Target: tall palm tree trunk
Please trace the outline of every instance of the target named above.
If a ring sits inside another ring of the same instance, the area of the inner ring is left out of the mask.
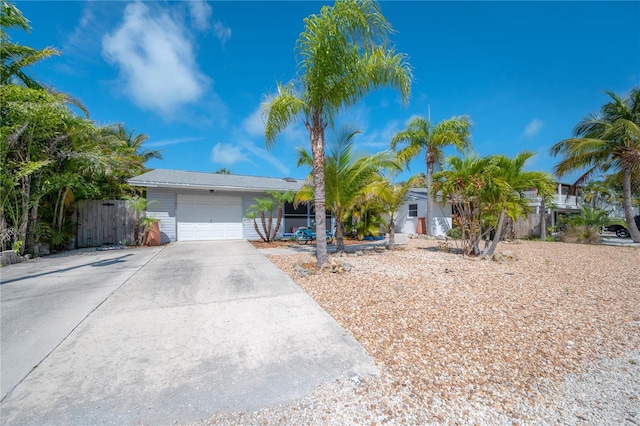
[[[632,240],[637,243],[640,243],[640,231],[636,225],[635,222],[632,210],[631,199],[632,201],[631,190],[631,170],[626,167],[623,171],[623,205],[625,218]]]
[[[432,236],[433,210],[434,206],[433,197],[436,194],[432,194],[432,176],[434,172],[435,160],[432,155],[429,148],[427,148],[427,153],[425,158],[427,167],[427,197],[426,208],[427,208],[425,221],[426,221],[425,227],[426,227],[425,231],[426,235]]]
[[[540,240],[542,241],[546,241],[547,237],[546,222],[546,207],[544,197],[542,197],[540,208],[541,217],[540,218]]]
[[[325,191],[324,168],[324,148],[325,144],[324,137],[324,126],[322,125],[318,112],[313,117],[313,122],[310,131],[313,165],[314,193],[314,202],[316,229],[317,265],[319,268],[328,260],[326,236],[326,204]]]
[[[342,209],[339,209],[334,212],[336,223],[335,222],[336,228],[335,232],[336,246],[336,251],[339,253],[345,253],[344,236],[344,227],[343,223],[341,219],[343,214]]]
[[[395,247],[395,224],[394,217],[395,213],[391,215],[391,218],[389,224],[389,239],[387,247],[388,250],[393,250]]]

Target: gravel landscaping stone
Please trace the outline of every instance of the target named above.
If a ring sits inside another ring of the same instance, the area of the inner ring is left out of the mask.
[[[497,261],[472,259],[461,255],[454,241],[444,252],[436,239],[411,239],[404,248],[392,251],[364,250],[360,253],[330,256],[334,264],[345,262],[350,266],[337,273],[300,274],[299,266],[315,262],[311,254],[283,254],[270,256],[271,260],[287,273],[364,346],[382,372],[379,377],[349,377],[321,386],[305,398],[290,405],[266,408],[252,413],[218,413],[206,422],[210,424],[454,424],[459,425],[640,424],[640,249],[632,247],[594,246],[526,241],[499,244]]]

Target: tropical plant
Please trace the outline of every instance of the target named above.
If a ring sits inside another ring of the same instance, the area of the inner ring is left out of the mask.
[[[0,59],[1,63],[0,68],[0,84],[5,85],[19,82],[32,89],[43,89],[44,87],[38,80],[27,73],[26,68],[38,62],[51,56],[61,54],[56,49],[49,47],[40,50],[18,44],[11,41],[7,31],[13,28],[20,29],[26,32],[30,31],[29,21],[23,15],[19,9],[9,2],[5,0],[1,0],[0,7]]]
[[[394,184],[386,179],[377,180],[368,185],[364,192],[376,198],[378,201],[389,214],[388,230],[389,238],[387,248],[392,251],[395,247],[395,218],[400,207],[405,201],[407,192],[418,182],[422,181],[421,176],[412,176],[406,182]]]
[[[127,206],[133,209],[135,213],[134,232],[134,245],[141,245],[143,241],[142,240],[143,235],[140,234],[140,228],[143,224],[143,232],[146,227],[146,222],[143,222],[143,216],[145,216],[147,208],[157,202],[154,200],[148,201],[147,199],[138,195],[130,196],[125,198]]]
[[[253,220],[255,231],[264,242],[270,242],[275,239],[279,230],[282,221],[283,211],[283,203],[292,201],[294,197],[294,191],[288,191],[283,193],[276,191],[270,191],[266,197],[255,199],[255,204],[249,206],[245,214],[245,217]],[[277,210],[276,223],[274,228],[273,221],[274,210]],[[258,226],[257,219],[260,218],[262,228],[262,232]]]
[[[600,232],[596,227],[583,225],[569,225],[561,235],[560,240],[567,243],[590,244],[600,244],[601,241]]]
[[[588,182],[582,190],[582,193],[584,201],[590,204],[592,208],[602,209],[606,206],[612,204],[616,198],[616,192],[606,180],[594,180],[589,182]]]
[[[523,167],[533,153],[524,151],[512,159],[499,155],[484,157],[473,156],[462,159],[455,157],[449,158],[447,169],[435,173],[432,188],[433,194],[440,193],[442,198],[450,200],[454,212],[453,219],[456,226],[460,228],[465,247],[465,254],[492,256],[501,238],[505,220],[509,218],[515,221],[520,217],[525,215],[528,209],[528,202],[524,192],[535,188],[544,199],[551,197],[553,190],[553,181],[551,176],[542,172],[523,171]],[[480,249],[480,243],[484,240],[484,247]]]
[[[579,171],[583,173],[576,182],[583,182],[598,172],[612,172],[622,179],[624,216],[633,241],[640,242],[640,231],[634,223],[632,205],[633,193],[639,190],[633,186],[640,173],[640,88],[633,88],[627,97],[622,98],[612,92],[606,92],[611,99],[598,113],[591,113],[579,123],[574,130],[574,137],[560,141],[551,147],[551,155],[562,155],[561,161],[555,166],[554,171],[558,176],[563,176],[571,172]]]
[[[6,31],[11,27],[29,31],[28,22],[17,8],[5,0],[0,0],[0,54],[2,61],[0,92],[2,103],[0,110],[0,240],[3,249],[21,240],[20,253],[32,251],[40,230],[47,228],[59,241],[74,224],[66,213],[74,200],[87,198],[120,199],[135,192],[127,185],[127,179],[144,171],[144,162],[150,158],[158,158],[159,152],[141,149],[146,136],[126,132],[123,126],[98,126],[87,118],[86,109],[69,95],[57,92],[27,73],[26,68],[54,52],[49,48],[39,51],[12,43]],[[86,116],[79,116],[72,107],[78,107]]]
[[[496,165],[491,157],[483,157],[471,156],[460,158],[455,156],[448,158],[446,168],[433,174],[432,192],[441,196],[443,200],[449,200],[452,205],[452,218],[454,225],[461,230],[461,237],[464,247],[464,253],[468,255],[473,254],[477,255],[481,253],[479,244],[485,235],[482,228],[482,221],[485,207],[483,193],[486,187],[491,184],[491,177],[489,172]]]
[[[219,169],[215,171],[214,170],[214,174],[220,174],[229,175],[233,174],[231,170],[227,168],[223,167]]]
[[[160,219],[151,217],[145,217],[141,222],[143,229],[142,241],[141,245],[144,246],[148,245],[149,238],[153,229],[156,224],[160,223]]]
[[[502,236],[504,222],[507,217],[514,221],[521,217],[525,216],[528,211],[528,200],[524,192],[535,188],[538,195],[547,200],[552,196],[554,187],[552,176],[543,172],[523,170],[527,160],[536,154],[532,152],[525,151],[518,154],[515,158],[511,159],[503,155],[494,156],[496,167],[490,169],[493,173],[492,185],[488,186],[484,195],[489,205],[498,215],[498,220],[493,229],[494,233],[490,246],[486,247],[483,254],[487,256],[492,256]]]
[[[408,100],[412,77],[410,68],[404,55],[397,53],[387,45],[388,37],[392,29],[382,14],[377,3],[372,0],[337,0],[333,6],[323,6],[318,15],[311,15],[304,19],[304,29],[296,42],[298,79],[287,84],[278,83],[276,95],[264,104],[266,120],[265,135],[267,147],[275,143],[277,135],[302,115],[309,134],[313,166],[314,200],[317,241],[317,263],[319,267],[327,261],[325,188],[324,173],[325,128],[333,124],[336,116],[341,109],[353,105],[371,90],[389,86],[400,91],[403,101]]]
[[[458,151],[465,152],[470,148],[470,129],[471,125],[468,116],[459,116],[442,121],[433,126],[430,121],[421,117],[415,117],[409,123],[406,129],[398,133],[392,138],[391,144],[392,150],[398,150],[398,158],[406,164],[425,150],[426,178],[427,188],[431,188],[433,174],[436,169],[444,161],[444,149],[449,146],[455,147]],[[432,234],[433,211],[433,202],[434,198],[430,196],[427,200],[426,229],[427,236]]]
[[[325,157],[324,166],[325,196],[327,209],[334,215],[337,252],[344,252],[344,222],[349,217],[356,206],[364,204],[364,198],[366,194],[367,184],[379,178],[381,170],[400,170],[400,166],[391,152],[385,151],[371,155],[354,155],[353,151],[354,137],[360,132],[346,127],[338,131],[335,138],[329,146],[329,155]],[[302,187],[295,196],[295,203],[314,201],[314,187],[309,184]],[[312,166],[313,162],[312,156],[304,148],[299,148],[298,165]],[[310,174],[309,181],[314,177]]]

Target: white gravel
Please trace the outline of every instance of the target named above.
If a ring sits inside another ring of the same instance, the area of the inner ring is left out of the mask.
[[[354,267],[348,272],[302,276],[293,269],[296,263],[312,264],[314,259],[310,254],[284,254],[271,256],[272,261],[285,271],[366,348],[381,370],[380,377],[349,377],[321,386],[305,398],[286,406],[271,407],[252,413],[216,413],[206,424],[321,424],[332,425],[359,424],[543,425],[550,424],[587,425],[640,425],[640,249],[625,247],[592,246],[539,242],[502,243],[498,250],[506,254],[503,262],[469,259],[453,252],[444,252],[436,240],[411,240],[405,249],[389,252],[372,251],[340,257]]]

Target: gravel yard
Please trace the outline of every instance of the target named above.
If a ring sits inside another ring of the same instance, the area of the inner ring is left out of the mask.
[[[413,239],[403,248],[393,251],[368,250],[331,259],[348,262],[353,268],[348,272],[301,276],[293,266],[315,262],[310,254],[271,255],[271,260],[286,272],[366,348],[382,372],[380,377],[349,377],[323,386],[292,406],[272,407],[258,412],[217,415],[210,422],[216,424],[619,424],[640,425],[640,248],[597,246],[525,241],[502,243],[498,250],[512,258],[499,262],[473,259],[442,250],[437,240]]]

